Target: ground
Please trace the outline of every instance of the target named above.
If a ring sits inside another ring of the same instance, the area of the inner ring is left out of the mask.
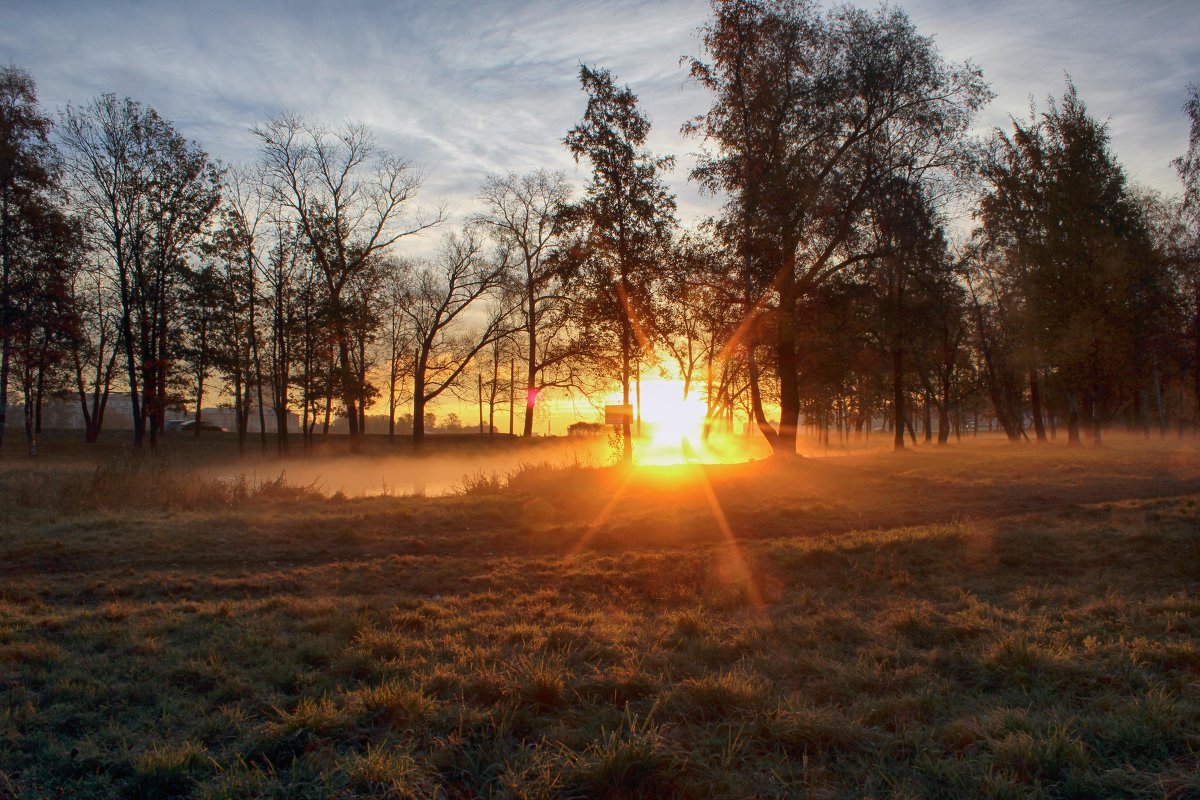
[[[982,438],[901,453],[857,452],[795,463],[617,469],[530,462],[499,476],[468,469],[457,496],[357,498],[273,478],[270,458],[257,457],[239,481],[229,445],[177,446],[173,456],[130,459],[120,442],[89,448],[48,443],[38,463],[6,453],[0,472],[0,798],[233,797],[1200,797],[1200,449],[1194,441],[1114,439],[1104,449],[1016,446]],[[375,454],[380,473],[412,464]],[[328,475],[345,462],[327,454]]]

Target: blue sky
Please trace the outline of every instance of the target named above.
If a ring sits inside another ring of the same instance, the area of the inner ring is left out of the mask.
[[[473,194],[488,172],[560,167],[583,182],[560,141],[584,108],[576,77],[579,62],[605,66],[634,88],[655,125],[651,147],[680,157],[672,180],[685,222],[712,212],[717,202],[699,196],[685,179],[697,142],[680,137],[679,125],[707,107],[705,93],[689,82],[680,57],[699,53],[698,28],[708,16],[708,0],[456,2],[249,2],[145,0],[75,2],[4,0],[0,3],[0,62],[17,63],[34,73],[44,105],[53,109],[109,91],[148,103],[216,156],[231,163],[254,159],[254,143],[246,129],[269,114],[289,109],[328,120],[357,119],[372,124],[383,144],[426,168],[425,199],[445,201],[459,219],[471,210]],[[951,60],[975,59],[998,95],[980,120],[983,130],[1027,112],[1029,99],[1061,94],[1065,73],[1070,73],[1093,114],[1110,120],[1114,148],[1135,180],[1170,193],[1177,186],[1168,162],[1184,150],[1188,126],[1180,111],[1188,82],[1200,82],[1200,2],[1185,0],[1031,2],[912,0],[900,4]]]

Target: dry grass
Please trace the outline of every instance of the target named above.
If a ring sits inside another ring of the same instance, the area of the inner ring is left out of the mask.
[[[1200,797],[1200,464],[1196,448],[1125,442],[1101,452],[991,446],[736,468],[615,470],[533,468],[475,482],[463,497],[339,499],[274,481],[235,488],[206,486],[176,463],[162,476],[143,467],[0,469],[0,797],[187,797]],[[703,479],[727,515],[733,542],[715,520]]]

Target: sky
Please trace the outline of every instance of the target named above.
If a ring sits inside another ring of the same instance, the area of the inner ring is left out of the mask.
[[[654,152],[678,158],[669,182],[678,197],[680,221],[691,225],[718,211],[721,199],[703,196],[686,180],[700,142],[681,136],[681,125],[708,108],[706,92],[689,80],[685,58],[702,54],[698,30],[709,16],[709,0],[427,0],[338,0],[334,2],[251,0],[0,0],[0,63],[16,63],[33,73],[43,105],[52,111],[110,92],[142,101],[173,122],[183,134],[226,163],[249,163],[257,156],[250,128],[270,115],[292,110],[333,124],[351,119],[371,124],[382,146],[421,167],[426,177],[418,200],[450,210],[446,231],[473,213],[477,190],[488,174],[562,168],[582,188],[587,177],[562,146],[562,138],[585,109],[577,78],[580,63],[605,67],[634,89],[654,126],[649,143]],[[1181,110],[1188,83],[1200,83],[1200,0],[904,0],[899,4],[950,61],[976,61],[997,96],[979,118],[978,134],[1028,114],[1031,98],[1044,108],[1047,95],[1061,96],[1069,73],[1092,114],[1109,122],[1113,149],[1135,181],[1168,194],[1178,185],[1169,161],[1184,152],[1188,130]],[[592,410],[579,399],[554,404],[548,424],[553,433]],[[425,256],[437,246],[437,231],[398,245],[403,256]]]
[[[257,155],[249,128],[269,115],[291,110],[333,123],[354,119],[372,125],[382,145],[424,169],[426,178],[419,198],[430,204],[444,203],[458,223],[473,210],[477,188],[489,173],[549,168],[566,170],[581,188],[587,172],[575,166],[560,140],[584,111],[577,76],[580,63],[606,67],[635,90],[654,125],[649,146],[679,162],[670,178],[682,221],[689,224],[717,211],[720,199],[702,196],[686,178],[700,142],[680,135],[681,124],[707,109],[707,93],[688,79],[684,56],[702,55],[698,30],[709,14],[708,0],[513,0],[509,2],[342,0],[334,2],[139,0],[0,0],[0,63],[20,64],[34,75],[44,107],[55,110],[109,91],[150,105],[211,154],[228,163],[250,163]],[[1113,147],[1134,180],[1163,192],[1175,192],[1177,181],[1168,162],[1186,149],[1187,123],[1181,111],[1188,83],[1200,82],[1200,3],[1195,0],[1042,0],[907,0],[901,3],[923,34],[932,35],[946,59],[976,61],[998,95],[978,120],[980,133],[1027,114],[1031,97],[1044,107],[1047,95],[1060,96],[1069,73],[1092,114],[1109,121]],[[403,245],[417,256],[433,248],[437,233]]]

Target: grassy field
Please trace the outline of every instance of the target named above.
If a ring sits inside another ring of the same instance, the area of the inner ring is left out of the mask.
[[[1200,449],[1193,443],[1118,440],[1103,449],[1012,447],[983,438],[960,446],[767,464],[619,469],[529,464],[499,477],[465,468],[459,496],[354,498],[279,479],[270,459],[251,462],[246,479],[212,479],[214,465],[234,470],[221,446],[178,447],[173,456],[129,460],[116,443],[97,452],[65,447],[36,464],[8,455],[0,473],[0,798],[708,797],[1095,797],[1200,798]],[[331,478],[350,462],[326,453],[322,467]],[[375,455],[381,475],[413,464]]]

